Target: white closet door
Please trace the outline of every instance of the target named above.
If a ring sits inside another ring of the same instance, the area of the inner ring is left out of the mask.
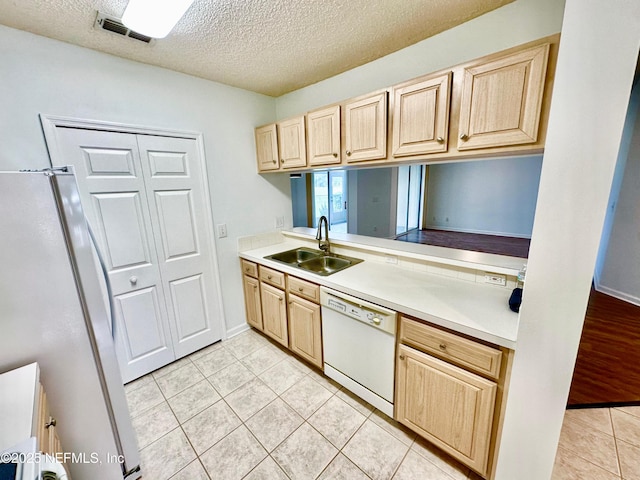
[[[113,290],[116,319],[116,351],[124,382],[132,380],[171,362],[176,358],[172,346],[165,298],[151,220],[136,135],[58,127],[56,131],[59,158],[51,158],[54,165],[74,165],[85,213],[96,235],[98,246],[105,260]]]
[[[154,232],[159,265],[166,298],[174,350],[178,358],[193,352],[220,339],[222,329],[218,313],[216,278],[214,274],[211,241],[211,224],[205,192],[205,180],[201,167],[202,163],[196,141],[192,139],[138,135],[137,139],[140,149],[141,161]]]

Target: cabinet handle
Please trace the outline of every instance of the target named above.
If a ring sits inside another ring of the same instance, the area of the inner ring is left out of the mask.
[[[405,360],[406,356],[405,358],[405,355],[401,354],[400,356],[399,354],[399,359],[401,360]]]
[[[351,156],[351,151],[347,150],[346,153],[347,156]]]
[[[446,350],[446,348],[447,348],[445,344],[439,344],[439,348],[442,350]]]
[[[338,157],[338,154],[337,153],[333,153],[333,157],[336,158]]]
[[[55,427],[57,423],[56,419],[52,417],[50,417],[49,422],[45,424],[45,429],[49,429],[51,427]]]
[[[436,139],[438,143],[444,143],[444,138],[439,136],[440,137],[436,137],[438,138]]]
[[[464,141],[468,140],[469,137],[468,136],[466,133],[464,133],[460,135],[460,139]]]

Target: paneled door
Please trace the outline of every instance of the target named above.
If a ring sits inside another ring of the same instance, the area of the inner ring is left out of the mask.
[[[207,237],[206,207],[200,160],[195,140],[61,127],[56,127],[57,148],[52,155],[54,165],[74,165],[83,205],[89,223],[96,234],[98,247],[103,254],[111,284],[116,320],[115,343],[123,380],[127,382],[165,365],[221,338],[221,325],[214,319],[216,286]]]
[[[220,339],[221,333],[218,323],[213,323],[214,304],[212,294],[216,287],[212,269],[212,253],[208,247],[207,215],[203,176],[196,142],[191,139],[138,135],[137,140],[139,146],[147,196],[149,202],[159,267],[165,292],[169,321],[176,357],[180,358]]]

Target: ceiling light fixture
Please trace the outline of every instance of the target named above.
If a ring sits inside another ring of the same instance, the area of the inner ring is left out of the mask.
[[[130,0],[122,17],[122,23],[130,29],[150,37],[157,38],[163,38],[168,34],[195,0]]]

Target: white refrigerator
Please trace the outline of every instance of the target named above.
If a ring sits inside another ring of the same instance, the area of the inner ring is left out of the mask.
[[[77,479],[107,480],[140,478],[140,462],[136,439],[126,401],[124,388],[114,350],[112,318],[104,294],[106,283],[98,264],[82,209],[74,175],[65,169],[27,172],[0,172],[0,371],[4,372],[32,362],[39,362],[40,378],[46,392],[49,405],[57,420],[56,429],[60,437],[64,451],[75,455],[74,461],[68,463],[71,478]]]

